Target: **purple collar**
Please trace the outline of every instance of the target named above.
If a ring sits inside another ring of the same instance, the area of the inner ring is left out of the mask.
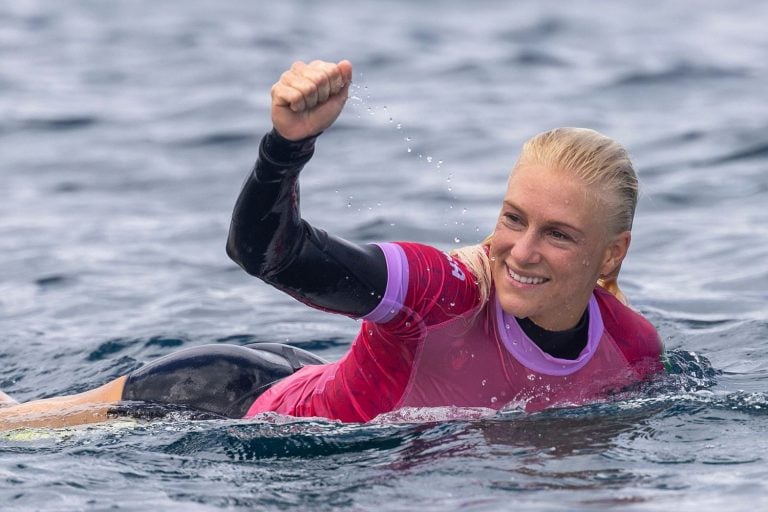
[[[564,376],[572,374],[584,367],[591,359],[596,352],[604,331],[604,327],[598,304],[593,294],[590,298],[588,305],[589,324],[587,345],[576,360],[556,358],[542,351],[524,332],[513,315],[509,315],[503,311],[495,293],[492,299],[496,309],[497,330],[502,341],[510,354],[519,362],[532,371],[547,375],[558,376]]]

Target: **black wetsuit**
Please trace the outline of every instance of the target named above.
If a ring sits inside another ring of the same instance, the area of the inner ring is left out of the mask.
[[[258,159],[252,172],[244,184],[234,209],[227,245],[227,254],[246,271],[301,301],[323,309],[359,318],[372,311],[386,291],[387,265],[379,246],[353,244],[313,227],[300,217],[298,174],[314,153],[315,136],[298,142],[288,141],[273,130],[262,139]],[[125,384],[123,399],[148,404],[172,404],[232,418],[243,417],[253,401],[273,383],[291,374],[305,364],[323,364],[323,360],[304,351],[280,344],[257,344],[248,346],[208,345],[182,350],[151,363],[131,373]],[[524,320],[520,324],[528,336],[547,353],[560,358],[575,359],[586,344],[588,328],[586,312],[578,326],[568,331],[552,333]]]

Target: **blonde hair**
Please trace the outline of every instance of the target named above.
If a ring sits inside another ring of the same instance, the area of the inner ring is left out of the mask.
[[[583,180],[585,184],[598,191],[599,196],[606,206],[608,227],[612,235],[631,230],[638,197],[639,187],[637,177],[627,151],[616,141],[590,128],[558,128],[538,134],[524,143],[520,156],[512,171],[522,165],[539,165],[564,172],[569,172]],[[478,245],[459,248],[451,251],[451,255],[457,257],[470,268],[480,288],[483,301],[487,300],[491,286],[491,268],[488,252],[492,238],[492,234]],[[597,282],[626,303],[626,299],[616,283],[617,275],[601,279]]]

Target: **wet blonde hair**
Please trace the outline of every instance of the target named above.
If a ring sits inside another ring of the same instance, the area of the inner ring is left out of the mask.
[[[591,129],[581,128],[557,128],[537,135],[525,142],[513,171],[523,165],[536,165],[571,173],[583,180],[586,185],[597,191],[606,209],[609,232],[614,235],[631,230],[638,197],[638,180],[627,151],[616,141]],[[465,263],[475,275],[484,301],[489,297],[491,285],[491,268],[488,252],[492,239],[492,234],[478,245],[454,249],[451,254]],[[615,281],[616,275],[604,281],[600,279],[597,283],[609,290],[621,300],[627,302]]]

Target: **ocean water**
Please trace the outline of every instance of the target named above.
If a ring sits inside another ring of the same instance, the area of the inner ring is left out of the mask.
[[[743,0],[686,2],[593,0],[570,3],[531,0],[327,2],[79,1],[8,0],[0,4],[0,387],[21,401],[88,390],[177,349],[207,343],[287,342],[335,360],[345,352],[359,324],[311,310],[242,273],[223,253],[231,208],[269,122],[269,87],[294,59],[351,59],[356,81],[344,115],[319,141],[316,156],[302,175],[302,212],[312,223],[355,241],[406,239],[450,248],[479,241],[491,230],[508,173],[525,138],[554,126],[590,126],[624,142],[634,159],[644,189],[621,282],[635,306],[657,326],[669,350],[674,373],[651,388],[607,403],[524,415],[513,409],[491,417],[451,409],[400,411],[369,425],[353,425],[270,416],[254,421],[190,421],[182,416],[161,421],[0,434],[0,510],[474,510],[757,510],[768,506],[768,36],[768,4]]]

